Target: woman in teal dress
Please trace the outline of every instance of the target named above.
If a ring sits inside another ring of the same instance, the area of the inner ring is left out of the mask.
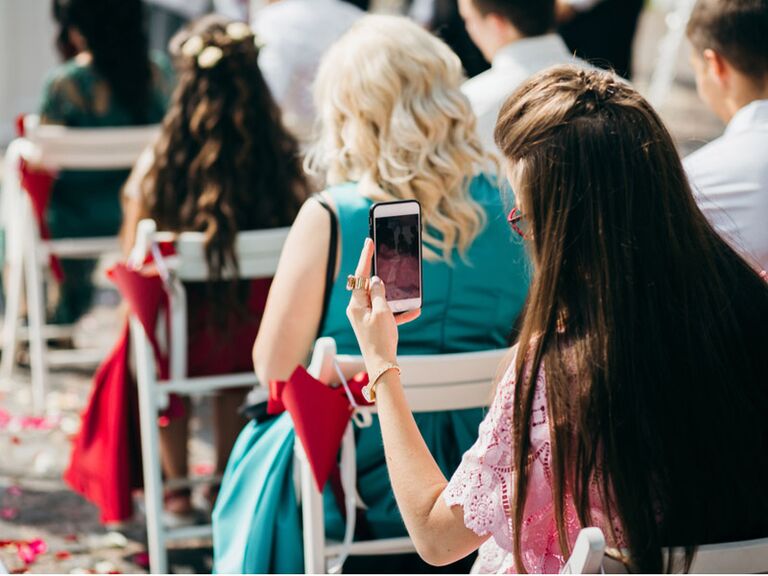
[[[459,60],[443,43],[406,19],[371,15],[358,22],[325,56],[318,77],[315,96],[322,121],[316,147],[310,152],[309,165],[325,175],[329,186],[321,197],[338,218],[338,251],[325,316],[321,321],[331,233],[329,216],[317,200],[305,203],[287,239],[254,349],[255,368],[261,382],[286,379],[297,365],[305,362],[317,335],[334,337],[340,353],[358,354],[356,339],[344,313],[350,297],[345,289],[345,276],[354,271],[362,242],[368,234],[368,211],[373,202],[415,197],[421,203],[424,227],[423,307],[420,319],[400,329],[401,354],[457,353],[507,347],[510,327],[522,308],[528,286],[527,260],[521,243],[512,238],[495,178],[478,173],[491,163],[476,140],[474,116],[459,88],[462,77]],[[251,422],[242,432],[232,452],[214,512],[214,568],[217,572],[286,573],[303,571],[301,524],[293,478],[294,429],[289,414],[269,420]],[[358,491],[366,506],[361,524],[366,538],[406,536],[388,479],[378,422],[357,432]],[[420,414],[417,419],[422,434],[446,474],[452,473],[475,440],[483,410]],[[329,489],[325,492],[326,530],[331,537],[342,538],[344,525]],[[388,570],[416,571],[416,565],[388,565]],[[305,286],[317,286],[309,295]]]
[[[164,55],[148,53],[141,0],[54,0],[54,15],[60,27],[58,45],[65,62],[50,74],[45,86],[40,112],[41,122],[79,128],[104,128],[156,124],[162,120],[173,85],[172,70]],[[53,188],[47,218],[52,236],[58,238],[116,236],[121,224],[120,190],[127,178],[129,170],[66,171],[59,174]],[[60,297],[53,321],[60,323],[73,323],[90,307],[93,290],[91,280],[94,261],[63,260],[65,278],[60,288]]]

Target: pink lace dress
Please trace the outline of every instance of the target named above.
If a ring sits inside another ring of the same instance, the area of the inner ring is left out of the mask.
[[[514,485],[513,477],[512,422],[514,392],[515,358],[500,383],[490,410],[480,427],[478,440],[463,457],[462,462],[442,494],[448,506],[462,506],[465,526],[480,536],[492,536],[479,548],[479,556],[472,573],[514,573],[518,571],[513,558],[512,508]],[[543,366],[537,378],[530,431],[531,447],[528,494],[521,538],[522,557],[526,570],[531,573],[558,573],[567,560],[560,551],[555,518],[552,487],[550,430],[546,398],[545,377]],[[570,546],[574,543],[581,527],[571,498],[566,492],[566,525]],[[601,507],[597,489],[594,485],[590,495],[592,518],[597,526],[607,527]],[[614,522],[614,530],[620,540],[618,522]]]

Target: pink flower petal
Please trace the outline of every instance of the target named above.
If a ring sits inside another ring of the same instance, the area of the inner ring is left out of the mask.
[[[192,467],[192,474],[199,476],[206,476],[211,475],[215,472],[215,467],[211,464],[206,463],[204,464],[197,464]]]
[[[42,539],[34,539],[29,542],[29,545],[36,554],[42,554],[46,552],[48,547],[46,542]]]
[[[12,507],[4,507],[0,509],[0,518],[7,520],[14,520],[18,515],[19,509]]]
[[[139,566],[143,568],[149,568],[149,554],[146,552],[140,552],[135,554],[133,558],[133,562]]]
[[[18,543],[17,554],[21,561],[26,565],[32,564],[35,560],[37,555],[28,544],[24,543]]]

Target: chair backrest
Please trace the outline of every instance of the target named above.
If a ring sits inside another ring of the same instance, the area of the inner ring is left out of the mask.
[[[690,573],[763,573],[768,572],[768,538],[702,546],[698,548]]]
[[[468,409],[488,406],[492,400],[495,377],[509,350],[497,350],[452,354],[401,356],[398,360],[403,371],[403,384],[409,406],[413,412],[429,412]],[[357,476],[354,433],[350,422],[342,442],[340,469],[341,482],[345,495],[345,506],[347,521],[343,543],[339,546],[328,547],[325,537],[323,515],[323,498],[310,478],[311,470],[301,447],[301,443],[297,443],[297,460],[300,467],[305,573],[335,572],[341,569],[349,554],[358,555],[409,553],[415,550],[409,538],[379,539],[371,541],[353,542],[355,530],[355,509],[361,502],[355,489]],[[308,371],[314,377],[327,383],[339,382],[338,370],[347,378],[365,369],[361,356],[337,355],[336,344],[332,338],[321,338],[316,341]],[[362,407],[357,409],[369,423],[374,407]]]
[[[235,252],[237,256],[239,269],[238,274],[240,278],[266,278],[274,275],[289,228],[280,228],[263,230],[242,232],[238,234],[235,245]],[[178,260],[176,271],[177,276],[184,281],[202,281],[208,278],[208,265],[205,257],[204,238],[202,233],[186,232],[179,235],[176,242],[176,253]]]
[[[402,369],[404,387],[410,408],[415,412],[425,412],[455,410],[489,406],[492,399],[494,380],[509,349],[447,354],[399,356],[398,361]],[[365,369],[361,356],[337,355],[335,342],[330,338],[320,338],[316,343],[308,371],[323,382],[334,382],[338,380],[333,362],[334,358],[347,378]]]
[[[55,125],[42,125],[33,117],[27,117],[25,121],[25,137],[31,144],[24,154],[27,160],[51,169],[79,169],[90,170],[131,168],[143,150],[154,141],[160,130],[159,125],[111,128],[72,128]]]
[[[205,253],[203,233],[187,232],[176,235],[168,232],[157,231],[156,222],[146,218],[139,223],[134,247],[128,259],[129,263],[141,264],[154,243],[174,241],[175,255],[164,259],[164,264],[168,270],[173,289],[169,295],[172,334],[170,362],[172,378],[182,378],[186,376],[187,358],[186,336],[187,331],[185,282],[202,282],[210,278]],[[244,279],[272,278],[275,273],[284,242],[290,228],[282,228],[254,231],[239,232],[236,241],[236,255],[238,259],[239,269],[238,277]]]
[[[708,545],[698,547],[690,572],[694,574],[739,573],[746,574],[768,573],[768,538]],[[570,574],[592,574],[609,573],[620,574],[627,573],[626,567],[620,562],[605,555],[606,550],[604,537],[600,528],[590,527],[581,530],[571,555],[562,572]],[[681,561],[675,568],[680,571],[683,567]]]
[[[149,218],[139,222],[134,247],[128,260],[136,264],[141,263],[149,252],[153,242],[173,242],[175,249],[175,256],[168,258],[175,278],[184,282],[205,281],[210,277],[205,252],[205,239],[203,233],[193,232],[176,233],[157,231],[156,223]],[[281,228],[239,232],[235,242],[235,251],[239,266],[238,277],[246,279],[271,278],[276,271],[283,245],[290,228]],[[225,270],[224,277],[227,278],[233,272]]]

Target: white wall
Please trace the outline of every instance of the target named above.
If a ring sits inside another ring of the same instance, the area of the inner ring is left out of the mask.
[[[0,0],[0,146],[4,146],[14,135],[14,120],[17,114],[35,112],[39,105],[43,83],[47,73],[58,61],[54,46],[55,28],[50,15],[51,7],[51,0]]]

